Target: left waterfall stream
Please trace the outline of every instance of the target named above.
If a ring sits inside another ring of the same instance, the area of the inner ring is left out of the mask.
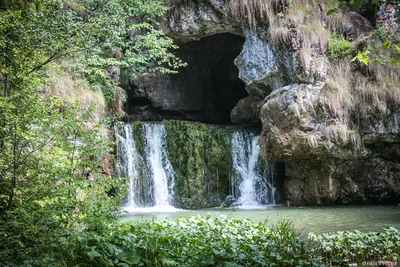
[[[163,123],[143,123],[142,131],[143,141],[140,148],[135,141],[133,128],[131,124],[125,124],[119,128],[115,126],[115,135],[118,143],[117,150],[117,162],[116,171],[118,176],[129,179],[127,200],[122,210],[129,212],[147,212],[160,211],[165,212],[178,210],[173,207],[173,202],[174,170],[168,158],[166,142],[166,132]]]

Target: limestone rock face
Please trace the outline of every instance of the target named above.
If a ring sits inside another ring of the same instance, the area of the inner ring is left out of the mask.
[[[178,11],[169,18],[167,23],[164,27],[167,33],[168,33],[180,42],[185,42],[199,40],[202,38],[216,34],[223,33],[229,33],[237,35],[242,35],[243,33],[242,29],[239,23],[229,18],[222,13],[221,10],[217,10],[214,5],[206,1],[201,1],[194,5],[182,6],[179,11]]]
[[[288,84],[293,81],[309,81],[313,82],[325,79],[327,64],[321,62],[326,61],[326,56],[316,50],[311,57],[310,62],[318,67],[310,66],[303,68],[298,58],[297,51],[299,47],[299,37],[294,34],[291,42],[284,50],[273,45],[265,27],[261,25],[256,29],[251,29],[247,24],[228,14],[227,1],[219,0],[200,1],[195,4],[181,5],[178,10],[173,11],[161,27],[181,45],[177,55],[188,63],[188,67],[181,70],[178,75],[165,76],[146,74],[135,79],[121,78],[128,95],[128,103],[127,108],[129,117],[139,117],[151,120],[162,117],[164,113],[172,112],[185,113],[196,113],[195,120],[214,123],[260,123],[259,110],[254,112],[254,107],[260,107],[262,103],[261,99],[265,97],[273,90]],[[152,114],[148,112],[139,115],[144,110],[153,110]],[[236,65],[223,64],[229,60]],[[182,118],[188,117],[182,114]]]
[[[354,40],[359,36],[362,34],[367,33],[373,30],[373,28],[369,21],[365,18],[358,14],[358,13],[350,11],[345,14],[345,18],[350,22],[347,24],[341,29],[340,33],[344,36],[349,40]]]
[[[264,145],[266,150],[271,157],[277,160],[284,160],[296,153],[301,155],[306,152],[303,147],[308,145],[307,140],[311,131],[315,130],[318,126],[315,119],[312,115],[313,109],[313,103],[322,89],[322,85],[292,84],[273,91],[265,100],[265,104],[261,108],[261,116],[263,128],[263,136],[265,141]]]
[[[327,158],[289,161],[286,166],[286,175],[284,193],[288,205],[320,205],[339,204],[386,203],[392,203],[396,202],[400,199],[400,195],[398,191],[400,184],[400,164],[378,158],[368,157],[360,159],[331,159]]]
[[[263,103],[263,99],[262,98],[258,98],[257,96],[250,95],[245,98],[240,100],[236,106],[235,106],[230,115],[231,121],[236,124],[257,123],[258,121],[260,108]]]
[[[397,115],[393,114],[384,118],[380,117],[360,122],[361,126],[358,137],[337,121],[325,119],[318,105],[323,87],[320,83],[315,85],[293,84],[272,92],[266,99],[261,111],[263,131],[264,148],[268,156],[274,160],[285,162],[284,195],[288,205],[313,205],[353,203],[392,203],[400,200],[400,193],[398,189],[400,185],[400,140]]]
[[[351,84],[352,91],[346,100],[344,85],[339,81],[334,89],[329,89],[334,71],[333,63],[328,60],[329,31],[336,31],[350,41],[365,39],[362,35],[370,34],[372,27],[368,20],[357,13],[351,12],[335,17],[327,17],[323,4],[316,6],[311,17],[315,22],[304,26],[296,21],[306,16],[304,9],[292,14],[274,10],[276,24],[266,23],[251,27],[246,19],[232,16],[228,11],[227,0],[203,0],[184,5],[170,14],[162,24],[162,28],[181,46],[177,55],[189,64],[176,75],[165,75],[147,74],[133,79],[121,78],[123,86],[127,93],[126,111],[132,120],[148,120],[179,119],[228,124],[262,124],[261,142],[265,156],[283,167],[283,199],[291,205],[313,205],[343,203],[371,203],[400,201],[400,162],[399,109],[395,106],[387,107],[381,103],[360,114],[348,108],[346,118],[335,114],[339,108],[345,110],[345,102],[353,102],[359,99],[378,99],[378,95],[352,95],[355,85]],[[347,78],[350,74],[345,70],[337,76]],[[271,27],[278,27],[272,32]],[[388,80],[396,79],[393,75]]]
[[[274,89],[281,87],[283,80],[282,73],[279,69],[276,60],[276,54],[275,50],[267,41],[260,38],[257,33],[252,32],[248,30],[246,33],[246,40],[241,54],[236,58],[235,63],[239,70],[239,78],[245,82],[247,91],[251,94],[255,95],[264,96],[264,97]]]

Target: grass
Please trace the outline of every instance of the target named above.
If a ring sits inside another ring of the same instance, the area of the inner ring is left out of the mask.
[[[334,122],[332,127],[328,126],[326,134],[333,142],[350,143],[356,148],[361,145],[361,141],[359,129],[361,125],[365,124],[370,125],[377,119],[383,122],[382,118],[386,118],[400,106],[400,66],[391,64],[390,59],[392,56],[389,50],[380,49],[383,43],[376,39],[371,38],[364,45],[367,49],[378,52],[371,53],[369,58],[370,64],[364,65],[360,63],[352,64],[349,57],[331,63],[329,76],[319,98],[317,106],[320,105],[323,116],[326,121]]]
[[[349,120],[349,114],[348,109],[352,104],[353,99],[351,93],[351,76],[345,74],[350,73],[350,64],[347,62],[339,62],[341,63],[331,64],[331,68],[330,70],[329,77],[323,89],[320,99],[320,103],[326,108],[326,112],[331,116],[337,118],[340,122],[348,124]]]
[[[62,62],[59,64],[53,64],[49,69],[48,73],[49,77],[49,81],[48,86],[44,87],[45,93],[58,95],[64,98],[70,99],[74,101],[79,101],[85,111],[91,104],[96,104],[97,106],[94,112],[95,117],[99,119],[105,111],[106,106],[106,102],[104,97],[101,91],[91,88],[88,83],[84,78],[80,77],[78,73],[72,70],[68,70],[66,66],[68,62]]]
[[[189,9],[187,8],[194,9],[197,2],[196,0],[167,0],[166,3],[166,4],[168,7],[169,8],[168,17],[170,20],[179,21],[183,12],[185,12],[184,10]]]
[[[311,66],[312,57],[313,49],[316,45],[318,48],[320,53],[325,54],[327,50],[329,41],[330,32],[325,28],[318,22],[312,22],[312,23],[301,25],[300,29],[302,41],[302,47],[300,55],[302,65],[305,70],[309,70]]]

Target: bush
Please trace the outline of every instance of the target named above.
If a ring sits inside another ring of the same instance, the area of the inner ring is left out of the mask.
[[[336,33],[333,33],[330,38],[329,45],[329,53],[328,57],[331,61],[336,60],[338,60],[344,58],[344,57],[353,53],[355,49],[353,44],[345,39],[343,36]]]
[[[77,263],[100,266],[129,266],[133,264],[139,266],[328,266],[329,262],[336,260],[342,266],[348,266],[346,262],[352,261],[360,263],[365,260],[390,260],[400,255],[400,229],[388,228],[381,232],[363,232],[311,233],[307,239],[300,236],[291,223],[282,221],[275,226],[267,226],[261,223],[255,224],[248,220],[235,219],[224,216],[214,218],[197,216],[183,219],[160,221],[135,221],[110,228],[105,235],[99,235],[93,232],[84,234],[86,238],[78,237],[69,250],[78,253],[73,260]]]
[[[349,231],[333,233],[309,233],[309,239],[315,242],[314,250],[319,254],[330,260],[349,260],[359,262],[366,260],[391,260],[400,256],[400,230],[392,227],[390,227],[381,232],[362,232],[358,231],[350,232]]]
[[[375,33],[379,40],[383,42],[387,41],[389,39],[390,35],[387,30],[383,27],[381,26],[377,26],[376,30],[375,28]]]
[[[248,220],[235,219],[222,216],[215,218],[195,217],[173,221],[154,222],[140,221],[123,225],[122,230],[125,236],[134,235],[136,240],[131,246],[141,255],[140,262],[154,266],[168,265],[193,266],[312,266],[316,260],[291,223],[281,222],[275,227],[268,228],[263,224],[254,224]]]
[[[366,260],[392,259],[400,255],[400,230],[393,228],[386,229],[382,232],[364,232],[311,233],[307,239],[302,238],[290,222],[281,222],[277,225],[268,227],[263,223],[255,224],[248,220],[235,219],[224,216],[214,218],[198,217],[161,221],[145,221],[139,220],[122,224],[112,222],[100,229],[83,228],[72,231],[65,231],[49,224],[47,228],[37,231],[43,226],[37,225],[23,230],[16,224],[6,229],[0,225],[0,233],[13,235],[15,242],[5,244],[6,246],[0,249],[0,266],[6,266],[198,266],[326,266],[333,260],[341,260],[360,262]],[[339,266],[349,266],[344,261]],[[32,240],[26,244],[27,236]]]

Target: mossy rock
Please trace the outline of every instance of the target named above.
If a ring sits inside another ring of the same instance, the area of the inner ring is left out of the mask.
[[[174,199],[172,204],[177,208],[192,209],[199,209],[220,206],[224,201],[228,195],[234,195],[238,192],[232,192],[232,180],[234,176],[232,168],[232,154],[231,147],[232,133],[238,130],[246,130],[252,132],[257,132],[256,128],[246,127],[212,125],[192,122],[167,120],[163,122],[166,131],[166,135],[168,158],[174,169]],[[138,152],[142,157],[138,183],[139,187],[138,197],[142,200],[143,204],[148,203],[152,197],[150,188],[153,182],[148,179],[149,176],[147,172],[148,167],[143,160],[146,156],[146,144],[143,127],[145,123],[139,122],[134,122],[132,126],[133,128],[133,136]],[[262,167],[260,171],[264,173],[268,170]],[[260,160],[263,166],[265,159],[260,158]]]
[[[227,127],[197,123],[178,121],[164,121],[167,133],[167,140],[169,157],[175,171],[175,206],[182,208],[198,208],[213,207],[221,204],[224,199],[229,193],[229,182],[232,163],[231,154],[231,130]]]

